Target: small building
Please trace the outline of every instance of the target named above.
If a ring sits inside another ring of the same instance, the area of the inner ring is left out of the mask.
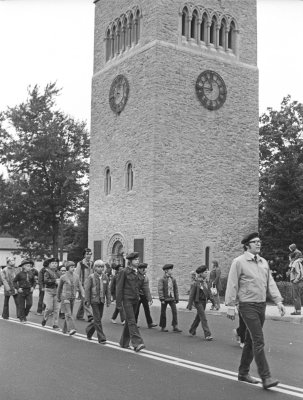
[[[21,264],[22,255],[20,254],[15,254],[15,252],[22,249],[17,239],[14,238],[7,234],[4,234],[0,235],[0,266],[2,266],[6,265],[7,258],[12,256],[15,257],[17,266],[20,262]]]

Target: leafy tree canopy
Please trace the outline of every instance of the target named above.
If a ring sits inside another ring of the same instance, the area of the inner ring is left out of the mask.
[[[0,122],[0,162],[6,165],[9,177],[6,187],[4,205],[1,210],[0,219],[2,230],[8,232],[18,239],[23,247],[28,250],[28,254],[42,253],[47,250],[54,255],[58,255],[58,248],[60,229],[67,220],[83,207],[88,176],[89,158],[89,135],[84,122],[80,122],[56,108],[56,97],[61,93],[54,83],[50,83],[42,91],[37,85],[28,89],[28,97],[26,101],[1,113]]]

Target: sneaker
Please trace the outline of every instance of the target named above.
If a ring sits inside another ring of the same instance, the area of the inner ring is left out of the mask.
[[[240,337],[237,333],[237,330],[235,329],[233,329],[233,334],[235,338],[235,339],[239,344],[240,342]]]
[[[88,340],[92,340],[92,336],[91,336],[87,334],[87,338]]]
[[[204,339],[207,341],[212,341],[213,339],[214,338],[210,335],[211,336],[208,336]]]
[[[43,318],[42,322],[41,323],[42,326],[44,327],[45,326],[47,321]]]
[[[23,319],[19,321],[22,322],[20,323],[27,324],[27,320],[25,319]]]
[[[189,329],[189,334],[193,336],[195,336],[196,335],[196,331],[190,330]]]
[[[152,323],[148,325],[148,328],[153,328],[159,326],[157,324],[153,323]]]
[[[43,316],[43,313],[41,312],[36,312],[35,316],[36,315],[39,316]]]
[[[168,332],[168,329],[162,327],[161,330],[161,332]]]
[[[123,320],[122,325],[125,325],[125,321],[124,322]]]
[[[74,335],[77,331],[74,329],[72,329],[69,333],[70,336]]]
[[[295,311],[290,314],[291,315],[301,315],[301,311]]]
[[[59,326],[55,325],[53,325],[53,329],[57,331],[61,331],[60,330]]]
[[[139,344],[138,346],[134,348],[135,352],[138,352],[142,350],[146,347],[144,344]]]
[[[173,330],[173,332],[177,333],[181,333],[183,331],[181,330],[177,327],[174,327]]]
[[[112,319],[111,318],[111,323],[116,324],[117,324],[116,320]],[[123,323],[122,322],[122,324],[123,324]]]

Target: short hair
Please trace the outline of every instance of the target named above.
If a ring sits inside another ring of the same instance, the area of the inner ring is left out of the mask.
[[[92,250],[89,248],[85,248],[82,253],[83,258],[87,253],[92,253]]]
[[[213,260],[212,263],[214,266],[218,267],[219,265],[219,264],[217,260]]]

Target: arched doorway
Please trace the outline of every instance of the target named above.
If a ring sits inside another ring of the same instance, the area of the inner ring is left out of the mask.
[[[112,250],[111,258],[113,263],[123,265],[124,263],[123,253],[124,251],[123,245],[119,240],[114,243]]]

